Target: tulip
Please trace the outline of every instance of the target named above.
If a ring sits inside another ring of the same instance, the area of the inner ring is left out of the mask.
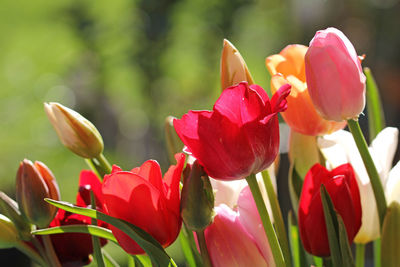
[[[18,232],[19,236],[21,240],[28,240],[32,237],[31,232],[31,226],[22,215],[19,209],[17,202],[12,199],[6,194],[4,192],[0,192],[0,214],[4,215],[12,221],[16,228]]]
[[[48,198],[56,200],[60,199],[59,189],[53,174],[43,163],[37,161],[33,164],[30,160],[25,159],[20,164],[16,178],[16,198],[22,215],[30,222],[41,228],[47,227],[54,217],[58,208],[45,202],[43,198]]]
[[[102,152],[104,147],[102,137],[94,125],[80,114],[58,103],[50,102],[52,103],[44,103],[45,111],[50,121],[57,133],[63,145],[79,156],[86,158],[97,158]]]
[[[247,81],[250,85],[254,83],[253,79],[250,73],[244,60],[238,50],[228,40],[224,39],[223,50],[222,49],[221,62],[220,72],[221,80],[221,86],[222,90],[223,90],[229,87],[237,84],[243,81]]]
[[[61,263],[66,266],[82,266],[90,263],[91,259],[89,255],[93,253],[92,238],[89,234],[75,233],[65,233],[52,235],[50,237],[56,253]],[[77,206],[86,207],[90,205],[90,190],[94,193],[99,210],[102,211],[101,204],[103,201],[101,191],[101,182],[94,172],[85,170],[80,173],[79,186],[79,190],[76,198],[77,200]],[[86,216],[75,214],[59,209],[53,221],[50,223],[50,227],[64,226],[69,225],[74,225],[91,224],[92,219]],[[103,227],[108,227],[108,224],[98,220],[98,224]],[[103,247],[108,241],[104,239],[100,239],[100,243]]]
[[[213,190],[209,178],[197,161],[192,164],[187,164],[184,173],[184,178],[181,196],[181,216],[187,228],[192,231],[202,231],[211,223],[213,218],[214,198]]]
[[[378,213],[372,187],[366,170],[351,133],[342,130],[332,134],[324,136],[318,139],[318,145],[327,162],[327,167],[334,168],[345,163],[351,163],[355,171],[358,184],[360,190],[361,202],[363,210],[362,217],[362,226],[355,238],[354,242],[364,244],[379,238],[380,234]],[[399,170],[397,166],[390,171],[397,146],[398,138],[398,128],[387,127],[378,134],[371,144],[369,150],[379,174],[383,186],[388,199],[388,205],[396,194],[397,182],[396,174]]]
[[[11,248],[15,246],[20,242],[19,237],[18,231],[12,221],[7,217],[2,214],[0,214],[0,249]]]
[[[314,105],[321,116],[327,120],[340,121],[351,119],[357,119],[359,115],[363,110],[365,106],[365,90],[366,78],[362,70],[360,61],[352,44],[342,32],[334,28],[328,28],[325,30],[318,31],[312,40],[305,56],[305,65],[306,79],[311,99]]]
[[[243,179],[251,174],[255,174],[269,167],[278,154],[279,146],[279,129],[277,113],[285,110],[287,106],[285,98],[290,92],[290,86],[286,85],[276,92],[270,101],[265,91],[258,85],[248,85],[246,81],[224,90],[211,111],[190,111],[179,120],[174,120],[174,126],[180,138],[186,146],[186,150],[192,154],[204,168],[208,175],[216,179],[227,180]]]
[[[98,177],[93,171],[84,170],[80,172],[79,187],[79,193],[77,194],[76,201],[77,205],[82,207],[86,207],[91,205],[91,190],[93,193],[95,198],[96,206],[101,210],[103,206],[103,197],[101,189],[102,184]]]
[[[339,122],[327,121],[320,116],[316,110],[311,100],[307,86],[306,79],[304,58],[307,51],[307,47],[302,45],[288,45],[278,54],[270,56],[266,58],[266,65],[271,75],[271,89],[272,93],[276,92],[281,86],[288,83],[292,86],[291,94],[287,97],[288,104],[288,108],[282,116],[287,124],[295,131],[301,134],[315,136],[331,133],[345,127],[346,122]]]
[[[304,181],[299,203],[298,219],[299,221],[299,231],[304,248],[310,253],[317,256],[326,257],[330,255],[329,244],[320,191],[321,185],[324,185],[332,200],[335,209],[342,218],[346,229],[349,242],[351,243],[361,226],[361,218],[362,212],[361,208],[360,195],[353,168],[350,164],[344,164],[330,171],[319,164],[315,164],[307,174]]]
[[[185,160],[185,155],[182,153],[176,155],[177,165],[171,166],[162,180],[161,168],[155,160],[149,160],[142,164],[141,167],[135,168],[130,171],[123,171],[118,167],[114,165],[111,174],[105,176],[102,187],[103,198],[105,210],[110,216],[122,219],[139,227],[154,237],[163,247],[167,247],[174,242],[178,235],[181,227],[180,206],[179,184]],[[118,242],[125,251],[130,254],[140,254],[144,253],[143,249],[123,232],[117,228],[110,226],[111,229]]]
[[[262,227],[261,219],[258,213],[257,208],[248,186],[241,191],[237,204],[238,208],[237,212],[224,204],[221,204],[215,208],[216,215],[213,222],[205,231],[205,239],[212,263],[214,267],[227,266],[275,266],[266,235]]]

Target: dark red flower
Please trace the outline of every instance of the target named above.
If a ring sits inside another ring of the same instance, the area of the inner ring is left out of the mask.
[[[277,113],[283,111],[287,108],[285,99],[290,92],[290,85],[284,85],[276,92],[270,101],[264,89],[257,85],[248,85],[246,81],[239,84],[225,89],[214,105],[213,111],[190,111],[180,119],[174,120],[174,128],[190,153],[197,158],[208,174],[214,178],[224,180],[232,180],[241,179],[261,171],[268,167],[276,158],[279,148],[279,129]]]
[[[105,210],[109,215],[129,222],[144,230],[154,237],[164,248],[174,242],[178,235],[181,227],[180,206],[179,184],[185,160],[185,155],[181,153],[174,155],[177,161],[177,165],[171,166],[162,179],[161,169],[158,163],[153,160],[146,161],[141,167],[135,168],[130,171],[122,171],[120,167],[114,166],[111,174],[105,176],[102,189]],[[144,253],[137,243],[120,230],[110,225],[110,228],[121,246],[125,251],[131,254],[140,254]]]
[[[304,182],[300,199],[298,217],[299,215],[299,227],[301,239],[306,250],[313,255],[325,257],[330,255],[329,244],[325,222],[320,192],[320,188],[323,183],[332,200],[335,210],[339,213],[343,220],[346,228],[349,242],[351,243],[361,226],[361,217],[362,213],[359,190],[355,176],[354,170],[350,164],[345,164],[338,167],[331,171],[329,171],[324,167],[319,164],[315,164],[306,175]]]
[[[63,265],[72,266],[82,266],[88,264],[90,261],[89,255],[93,253],[92,239],[89,234],[73,233],[66,233],[64,234],[59,234],[51,235],[51,239],[58,258]],[[79,190],[77,196],[77,205],[79,206],[86,207],[90,205],[90,190],[93,190],[96,199],[97,209],[101,211],[102,209],[102,205],[101,182],[94,172],[84,170],[80,173]],[[91,224],[91,218],[84,216],[72,213],[59,209],[56,216],[50,224],[50,227],[81,224]],[[106,223],[99,221],[98,224],[103,227],[109,227]],[[101,245],[105,245],[108,241],[104,239],[100,239]]]

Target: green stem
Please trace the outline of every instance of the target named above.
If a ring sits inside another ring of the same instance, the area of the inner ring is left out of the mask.
[[[45,267],[49,266],[41,256],[31,247],[22,241],[16,245],[16,248],[28,256],[37,263],[42,266],[46,266]]]
[[[97,264],[97,266],[101,267],[105,267],[105,265],[101,249],[100,239],[98,237],[94,236],[92,236],[93,254],[95,260]],[[93,209],[96,209],[96,204],[95,197],[93,191],[90,191],[91,197],[91,205]],[[91,224],[97,226],[97,220],[93,218],[91,220]]]
[[[37,250],[42,258],[47,261],[48,261],[46,253],[42,245],[36,237],[32,237],[34,238],[30,238],[32,239],[30,240]]]
[[[110,164],[103,154],[101,154],[97,157],[92,159],[87,160],[88,163],[91,168],[95,170],[101,179],[102,180],[104,176],[111,173],[112,168]]]
[[[276,266],[280,267],[285,265],[285,260],[274,229],[273,227],[263,199],[255,176],[254,174],[251,174],[246,180],[252,193],[255,202],[268,240],[275,262]]]
[[[365,249],[365,244],[356,244],[356,267],[364,267]]]
[[[373,242],[374,262],[374,266],[376,267],[380,267],[381,265],[381,239],[378,239]]]
[[[56,254],[53,246],[49,235],[43,235],[42,238],[47,256],[51,267],[61,267],[61,265],[58,258]]]
[[[359,125],[358,121],[350,119],[348,122],[348,126],[352,134],[365,166],[370,179],[374,194],[378,211],[379,218],[380,222],[380,228],[382,228],[384,218],[386,211],[387,205],[383,188],[380,178],[375,165],[369,152],[368,147]]]
[[[102,178],[102,177],[98,171],[96,166],[93,160],[94,159],[85,159],[85,161],[91,170],[95,172],[95,173],[98,177],[100,180],[101,182]]]
[[[262,173],[262,177],[271,207],[272,212],[277,235],[281,246],[284,258],[288,267],[292,266],[291,260],[291,256],[288,239],[283,218],[281,211],[280,205],[275,192],[268,170],[264,170]]]
[[[204,230],[199,230],[201,231],[196,231],[197,239],[199,244],[201,256],[203,261],[203,266],[206,267],[212,267],[212,263],[210,258],[206,244],[205,236],[204,234]]]

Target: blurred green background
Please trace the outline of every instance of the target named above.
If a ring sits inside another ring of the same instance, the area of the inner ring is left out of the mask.
[[[269,79],[264,63],[265,57],[279,52],[288,44],[295,43],[308,44],[317,30],[332,26],[341,29],[354,44],[358,53],[367,55],[363,65],[371,67],[380,87],[385,106],[388,125],[399,126],[400,114],[400,0],[314,0],[267,1],[257,0],[129,0],[101,1],[67,0],[50,1],[46,0],[24,1],[2,0],[0,11],[0,177],[0,190],[14,196],[15,176],[19,162],[25,158],[42,161],[51,168],[58,180],[63,200],[74,202],[80,169],[87,168],[84,162],[61,145],[43,110],[43,101],[56,101],[76,110],[94,123],[103,136],[106,148],[104,153],[112,162],[128,170],[151,158],[158,160],[165,171],[168,165],[163,129],[164,118],[169,115],[179,117],[190,109],[210,109],[219,94],[219,61],[223,38],[227,38],[239,49],[257,83],[269,90]],[[127,258],[117,255],[118,262],[125,263]]]

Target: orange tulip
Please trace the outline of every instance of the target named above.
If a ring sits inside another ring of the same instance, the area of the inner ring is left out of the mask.
[[[293,130],[302,134],[314,136],[328,134],[336,131],[345,127],[346,123],[342,122],[327,121],[318,114],[312,102],[308,91],[306,82],[304,58],[308,48],[302,45],[288,45],[278,54],[270,56],[266,58],[266,66],[272,76],[271,81],[271,90],[273,94],[283,85],[289,83],[292,87],[291,93],[287,98],[288,104],[288,108],[285,113],[281,114],[286,122]]]

